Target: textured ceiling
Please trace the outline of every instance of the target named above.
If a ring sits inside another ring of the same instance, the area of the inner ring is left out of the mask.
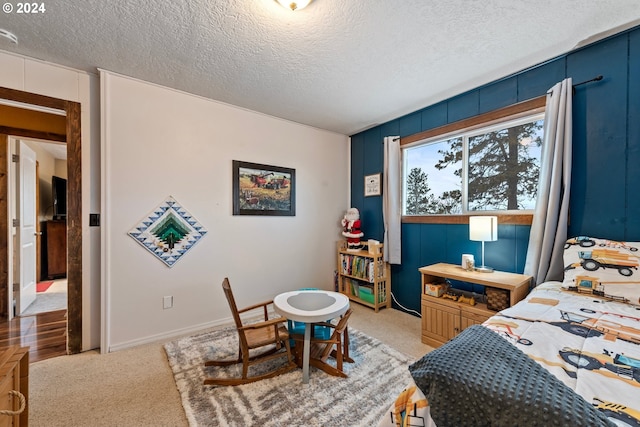
[[[271,0],[45,0],[46,12],[37,14],[0,13],[0,27],[17,35],[19,44],[0,38],[0,49],[96,73],[98,67],[285,119],[349,135],[416,110],[567,52],[585,39],[640,23],[640,4],[638,0],[339,0],[315,0],[303,11],[290,12]]]

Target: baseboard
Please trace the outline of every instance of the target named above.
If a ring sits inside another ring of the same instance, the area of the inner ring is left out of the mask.
[[[106,352],[114,352],[146,344],[166,341],[187,335],[191,335],[209,329],[226,325],[230,325],[233,321],[232,317],[217,320],[170,331],[163,333],[149,336],[113,345],[112,344]]]
[[[233,325],[233,317],[222,318],[217,320],[170,331],[163,333],[149,336],[113,345],[108,348],[107,352],[114,352],[146,344],[166,341],[178,338],[183,336],[190,335],[210,329],[225,326],[229,326]],[[245,321],[257,320],[263,316],[262,309],[258,308],[242,314],[241,318]],[[271,310],[269,310],[269,318],[278,316]]]

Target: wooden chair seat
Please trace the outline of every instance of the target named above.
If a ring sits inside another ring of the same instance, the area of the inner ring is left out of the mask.
[[[347,374],[343,370],[343,362],[353,363],[354,361],[349,355],[349,343],[347,323],[352,311],[350,308],[336,324],[325,322],[314,323],[314,326],[319,325],[333,329],[331,336],[327,339],[312,337],[310,344],[310,357],[309,364],[331,375],[346,378]],[[290,334],[291,338],[296,342],[294,354],[297,365],[301,365],[304,342],[304,335],[300,334]],[[328,363],[329,356],[335,359],[335,366]]]
[[[276,335],[276,331],[272,328],[263,328],[259,329],[246,329],[245,333],[248,346],[249,349],[253,349],[265,346],[273,343],[277,339]],[[284,336],[289,336],[286,328],[280,325],[277,329],[277,335],[281,337]]]
[[[264,379],[273,377],[289,371],[297,367],[292,355],[289,342],[289,335],[284,325],[286,318],[269,318],[267,307],[273,302],[271,301],[256,304],[239,310],[236,305],[228,278],[224,278],[222,286],[232,312],[239,339],[239,347],[238,358],[231,360],[210,360],[205,362],[205,366],[227,366],[242,363],[242,376],[234,378],[209,377],[204,380],[204,385],[236,385],[245,384]],[[287,357],[287,362],[262,374],[250,376],[248,371],[251,365],[265,362],[274,359]],[[262,307],[264,320],[259,322],[243,324],[239,314]],[[251,356],[249,350],[255,350]],[[285,348],[284,352],[279,350]]]

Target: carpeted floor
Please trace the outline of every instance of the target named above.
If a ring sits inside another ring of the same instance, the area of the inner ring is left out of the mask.
[[[30,427],[63,427],[78,426],[105,427],[124,426],[157,427],[184,427],[189,426],[163,344],[174,339],[153,343],[106,354],[92,351],[70,356],[63,356],[30,364],[29,382],[30,396],[29,423]],[[354,312],[349,321],[350,326],[375,338],[416,360],[433,348],[421,343],[421,319],[394,309],[384,309],[377,313],[367,307],[352,303]],[[336,400],[356,403],[369,398],[369,394],[353,394],[345,398]],[[295,398],[304,399],[306,395],[300,389],[295,394]],[[333,401],[334,392],[326,389],[323,393]],[[387,409],[395,396],[381,406]],[[348,424],[332,423],[332,427],[348,426]],[[298,427],[298,423],[292,423],[290,427]]]
[[[230,387],[202,386],[203,379],[206,375],[231,377],[239,376],[241,365],[235,365],[231,368],[203,367],[206,359],[232,359],[237,355],[238,341],[235,329],[226,329],[187,337],[164,344],[190,426],[258,426],[265,427],[288,426],[367,426],[376,425],[394,399],[406,386],[411,378],[407,368],[413,359],[389,347],[378,340],[354,329],[349,328],[350,344],[350,355],[355,361],[344,366],[348,379],[335,377],[311,367],[309,384],[302,384],[302,371],[298,369],[274,378],[240,386]],[[281,364],[284,359],[277,359],[271,363]]]

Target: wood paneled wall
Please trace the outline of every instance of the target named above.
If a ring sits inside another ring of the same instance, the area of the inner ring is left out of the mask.
[[[574,144],[569,233],[573,235],[586,234],[619,240],[640,241],[640,198],[636,195],[640,177],[640,46],[640,28],[634,28],[499,80],[378,126],[351,137],[351,205],[360,209],[365,237],[381,240],[383,236],[382,197],[364,197],[364,176],[383,171],[383,137],[393,135],[405,137],[544,95],[556,83],[569,76],[576,84],[603,74],[604,80],[576,87],[574,98],[574,119],[573,130]],[[419,311],[420,279],[417,267],[436,262],[458,263],[462,253],[474,253],[479,256],[479,243],[469,241],[467,224],[434,224],[402,223],[402,266],[392,266],[392,289],[399,302],[406,307]],[[505,271],[523,272],[530,229],[529,225],[499,225],[499,241],[486,244],[486,264]]]

